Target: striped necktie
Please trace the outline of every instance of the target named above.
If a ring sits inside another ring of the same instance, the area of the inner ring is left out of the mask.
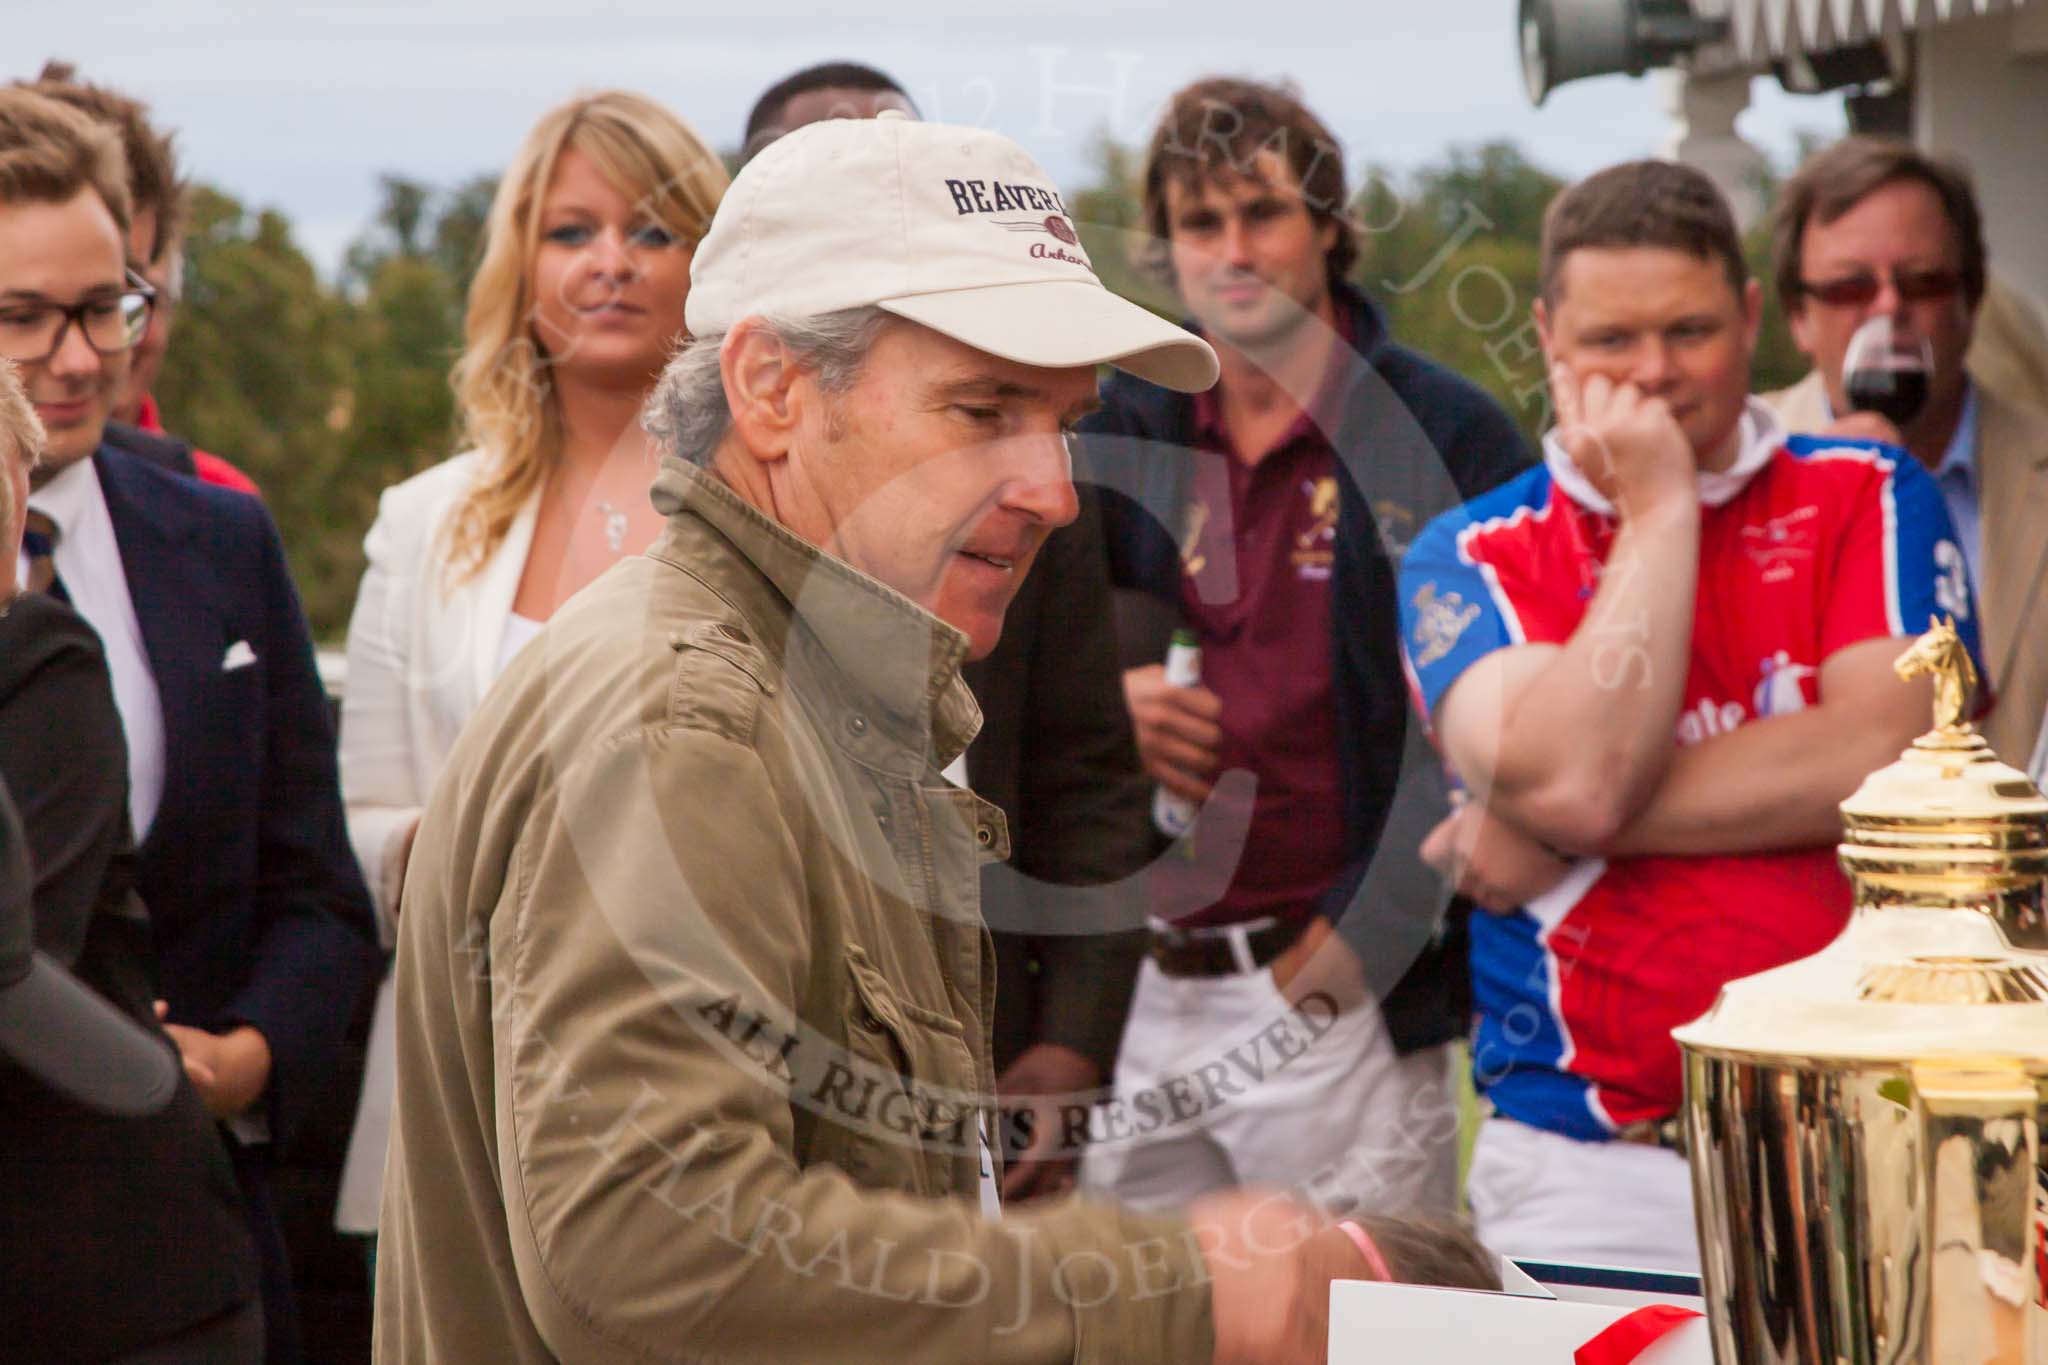
[[[28,566],[26,587],[32,591],[45,592],[69,604],[69,594],[56,571],[54,554],[62,532],[47,514],[32,508],[27,513],[23,544]]]

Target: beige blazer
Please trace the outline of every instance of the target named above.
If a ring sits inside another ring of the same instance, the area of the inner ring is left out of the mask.
[[[349,626],[339,756],[349,836],[374,898],[384,941],[391,946],[403,869],[394,856],[404,834],[418,818],[456,738],[497,675],[507,621],[533,538],[539,496],[531,497],[480,571],[451,590],[444,586],[441,529],[453,507],[475,478],[481,457],[474,451],[458,455],[386,490],[365,541],[367,564]],[[395,1052],[392,979],[387,973],[373,1021],[357,1118],[343,1172],[336,1224],[346,1232],[375,1232],[389,1128]]]
[[[2023,768],[2032,756],[2048,700],[2048,593],[2043,591],[2044,565],[2048,565],[2048,413],[2015,404],[1981,384],[1977,386],[1978,449],[1976,456],[1981,517],[1980,578],[1976,585],[1985,664],[1998,700],[1983,728],[1990,743],[2004,761]],[[1827,408],[1822,377],[1816,370],[1789,388],[1765,396],[1793,433],[1816,431],[1827,423]]]

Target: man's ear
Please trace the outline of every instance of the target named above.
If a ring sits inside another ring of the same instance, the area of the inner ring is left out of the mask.
[[[1551,361],[1553,354],[1550,312],[1545,301],[1540,295],[1532,303],[1532,318],[1538,334],[1539,342],[1547,362]]]
[[[738,434],[748,453],[765,464],[787,457],[799,419],[793,390],[801,372],[784,341],[758,318],[742,319],[727,335],[720,348],[720,367],[733,431]]]
[[[1745,341],[1752,355],[1758,345],[1763,318],[1763,297],[1762,286],[1758,280],[1751,278],[1745,284],[1741,298]]]

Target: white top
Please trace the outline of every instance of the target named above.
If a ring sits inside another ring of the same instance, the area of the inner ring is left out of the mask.
[[[129,769],[129,802],[133,837],[138,846],[146,837],[162,799],[165,774],[165,736],[161,702],[127,585],[121,553],[94,464],[87,457],[58,472],[29,496],[29,507],[51,518],[59,532],[53,563],[76,611],[92,626],[102,641],[126,741]],[[19,581],[26,582],[26,554],[22,554]]]
[[[540,633],[546,622],[514,613],[508,616],[501,641],[497,663],[497,672],[502,673],[524,646]]]
[[[441,530],[449,513],[479,474],[479,456],[469,451],[386,490],[365,543],[367,564],[350,624],[339,763],[350,837],[378,908],[387,946],[394,931],[402,865],[395,853],[420,813],[455,739],[507,662],[539,629],[510,612],[532,539],[539,492],[528,499],[501,542],[477,572],[452,583],[445,572]],[[337,1205],[337,1226],[350,1233],[376,1231],[395,1079],[395,999],[388,974],[377,1003],[365,1065],[365,1078]]]
[[[340,777],[351,839],[388,938],[394,927],[403,837],[417,820],[454,741],[501,670],[513,625],[511,609],[532,538],[539,494],[528,499],[504,538],[478,571],[454,582],[446,575],[442,529],[451,511],[479,474],[479,457],[470,452],[437,465],[383,492],[376,520],[365,537],[366,567],[349,625],[339,758]]]

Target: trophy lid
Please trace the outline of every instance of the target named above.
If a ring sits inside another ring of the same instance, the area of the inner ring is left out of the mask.
[[[1965,717],[1976,672],[1951,620],[1938,620],[1893,666],[1902,680],[1930,673],[1935,679],[1934,723],[1896,762],[1870,775],[1841,807],[1846,831],[1839,858],[1854,885],[1856,914],[1840,938],[1812,957],[1728,984],[1706,1016],[1674,1032],[1689,1050],[1725,1055],[1896,1059],[1941,1054],[1996,1056],[2017,1048],[2026,1055],[2048,1058],[2048,915],[2044,915],[2044,881],[2048,881],[2048,799],[2023,773],[2001,762]]]
[[[1845,871],[1858,883],[1858,904],[1868,904],[1878,885],[1947,903],[2040,880],[2048,873],[2048,800],[2024,774],[2000,761],[1966,717],[1965,708],[1976,683],[1975,670],[1951,620],[1940,619],[1893,666],[1903,681],[1928,673],[1935,678],[1934,728],[1922,736],[1894,763],[1871,774],[1841,807],[1846,833],[1839,853]]]

